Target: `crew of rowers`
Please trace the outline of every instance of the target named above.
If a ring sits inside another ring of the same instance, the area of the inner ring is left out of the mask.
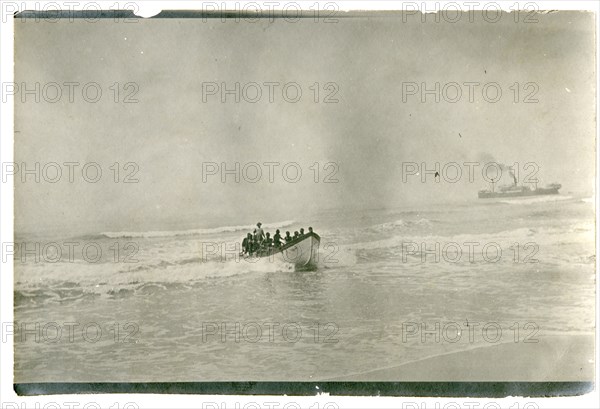
[[[278,228],[272,238],[269,232],[265,233],[262,227],[262,223],[259,222],[256,229],[254,229],[253,233],[248,233],[242,242],[242,255],[246,254],[249,255],[262,250],[266,250],[272,248],[279,248],[286,244],[299,239],[305,236],[304,228],[302,228],[298,231],[295,231],[293,237],[288,230],[283,238]],[[313,232],[312,226],[308,228],[309,233]]]

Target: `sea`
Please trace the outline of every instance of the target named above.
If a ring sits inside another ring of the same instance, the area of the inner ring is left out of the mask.
[[[450,205],[432,204],[365,210],[328,209],[303,220],[262,220],[265,231],[294,231],[311,226],[321,238],[318,266],[311,271],[296,271],[293,265],[279,258],[246,259],[237,255],[242,238],[253,229],[254,219],[245,225],[203,228],[202,221],[188,229],[160,231],[99,232],[74,235],[16,236],[14,284],[15,382],[131,382],[230,381],[323,381],[388,368],[423,359],[495,344],[534,342],[553,335],[593,334],[595,305],[595,221],[594,198],[570,195],[481,200]]]

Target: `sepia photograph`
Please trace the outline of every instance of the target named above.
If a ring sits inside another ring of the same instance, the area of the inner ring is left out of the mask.
[[[410,3],[400,10],[346,10],[334,2],[299,4],[201,2],[197,9],[167,10],[146,19],[126,7],[116,10],[102,3],[84,10],[20,9],[11,16],[14,26],[14,81],[2,83],[2,98],[15,106],[14,137],[14,160],[2,163],[3,190],[14,190],[14,238],[2,246],[3,268],[12,264],[13,288],[2,288],[2,296],[12,296],[14,320],[2,328],[4,358],[6,336],[14,342],[13,383],[17,394],[122,392],[303,395],[307,394],[482,397],[582,395],[594,391],[596,378],[597,14],[592,3],[589,10],[553,10],[518,1],[509,10],[493,2],[471,10],[463,3]]]

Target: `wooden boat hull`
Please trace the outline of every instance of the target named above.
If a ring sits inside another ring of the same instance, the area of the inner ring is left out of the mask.
[[[320,244],[320,236],[315,233],[307,233],[299,239],[285,244],[280,249],[271,248],[271,249],[259,252],[259,253],[255,255],[261,258],[268,257],[278,257],[288,263],[294,264],[296,270],[313,269],[317,267],[318,261],[318,252]]]

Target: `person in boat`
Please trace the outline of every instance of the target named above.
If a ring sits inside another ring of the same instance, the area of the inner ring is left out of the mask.
[[[300,237],[303,237],[305,233],[304,232],[304,228],[300,228]]]
[[[310,227],[307,229],[309,230],[309,234],[312,233],[313,233],[313,229],[314,228]]]
[[[251,233],[248,233],[246,237],[243,239],[242,244],[242,255],[246,254],[249,255],[251,254],[251,250],[253,238]]]
[[[263,244],[264,247],[269,248],[273,245],[273,239],[270,237],[270,233],[268,232],[267,231],[265,239],[262,244]]]
[[[277,229],[275,234],[273,238],[273,244],[275,248],[280,248],[282,244],[282,238],[279,229]]]
[[[289,231],[286,231],[285,242],[287,243],[293,240],[292,236],[291,236]]]
[[[242,251],[241,251],[240,255],[242,255],[246,254],[247,242],[248,241],[247,236],[242,240],[241,247]]]
[[[295,231],[294,233],[293,240],[295,240],[299,238],[300,236],[298,231]]]
[[[262,222],[258,222],[255,236],[255,241],[259,246],[262,245],[263,242],[265,238],[265,234],[264,231],[261,226],[262,226]]]
[[[251,254],[257,251],[258,249],[257,229],[254,229],[252,235],[251,233],[252,239],[250,245],[250,254]]]

